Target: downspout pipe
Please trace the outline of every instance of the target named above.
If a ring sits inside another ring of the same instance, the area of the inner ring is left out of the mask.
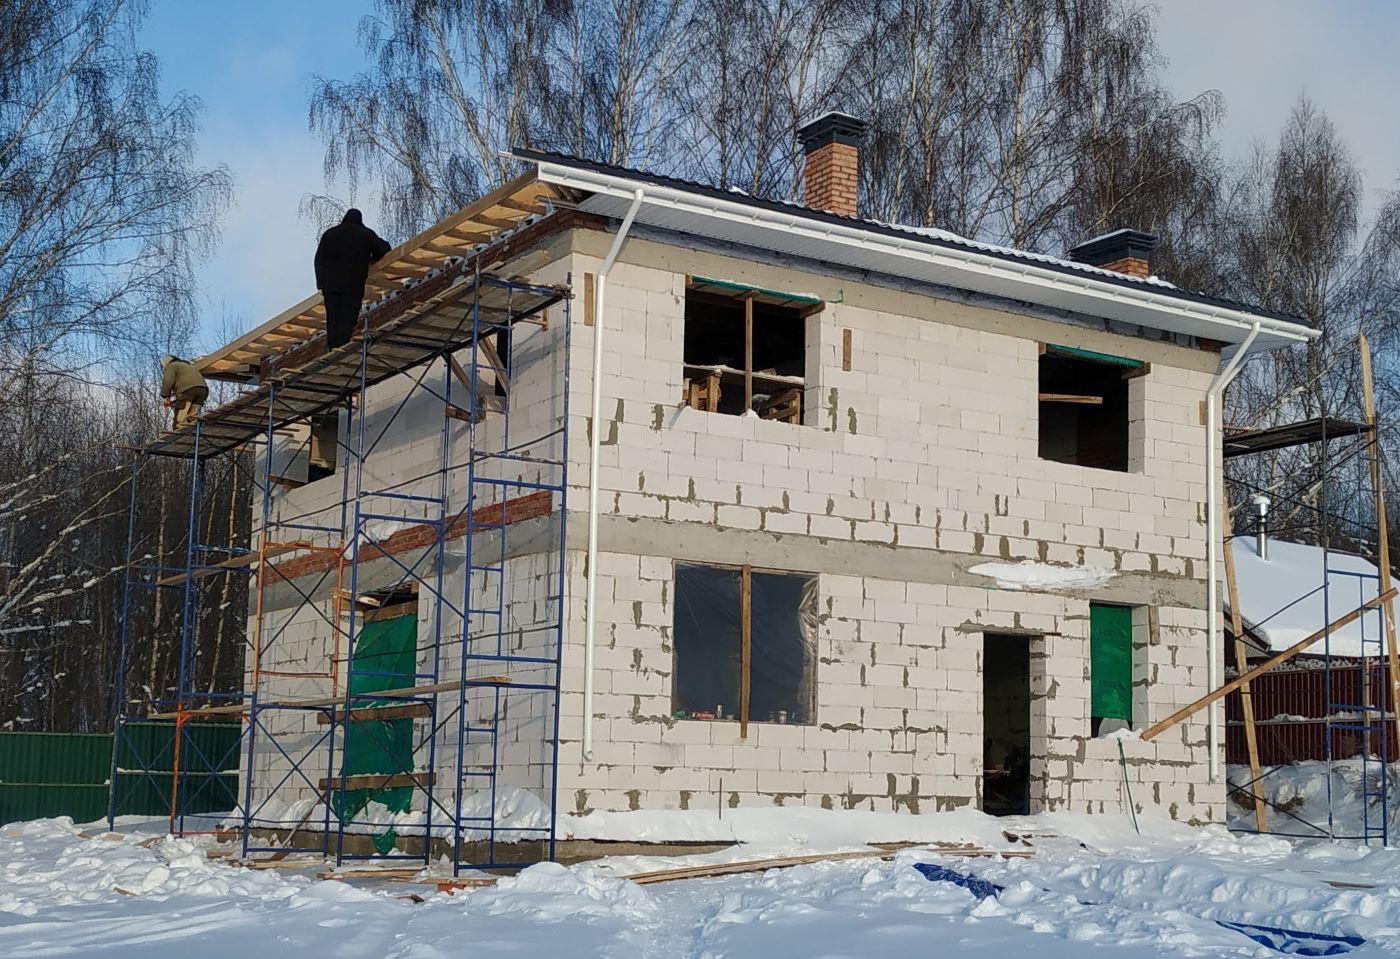
[[[1222,460],[1221,421],[1221,402],[1224,391],[1235,377],[1261,330],[1261,324],[1256,322],[1231,358],[1212,380],[1206,391],[1206,492],[1207,546],[1206,564],[1208,629],[1208,692],[1219,688],[1223,648],[1219,610],[1218,570],[1220,549]],[[1219,777],[1220,720],[1218,706],[1211,706],[1208,715],[1209,780],[1214,783]]]
[[[597,564],[598,555],[599,477],[601,436],[602,377],[606,323],[604,309],[607,277],[621,250],[644,198],[644,191],[638,188],[607,254],[595,278],[590,431],[590,454],[587,517],[588,522],[587,539],[584,662],[582,756],[589,762],[593,757],[593,718]]]

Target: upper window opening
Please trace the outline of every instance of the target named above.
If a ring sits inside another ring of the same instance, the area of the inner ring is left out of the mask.
[[[1129,440],[1129,380],[1147,368],[1139,361],[1065,347],[1046,346],[1040,358],[1039,373],[1039,456],[1044,459],[1109,470],[1126,471],[1130,469]]]
[[[814,297],[758,289],[693,276],[687,286],[684,343],[684,401],[693,408],[732,415],[751,415],[792,423],[800,423],[802,398],[806,383],[806,316],[823,308],[822,302]]]

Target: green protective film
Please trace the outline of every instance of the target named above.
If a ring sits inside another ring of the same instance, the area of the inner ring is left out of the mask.
[[[1091,715],[1095,717],[1132,721],[1132,608],[1123,606],[1090,604],[1091,689]]]
[[[366,695],[377,691],[410,687],[415,684],[417,616],[411,613],[400,617],[366,622],[359,631],[355,641],[349,690],[352,708],[392,705],[402,701],[377,699]],[[414,771],[414,731],[412,718],[389,720],[359,720],[346,723],[342,771],[343,775],[374,774],[394,775]],[[392,788],[349,790],[335,795],[336,813],[343,821],[353,819],[372,801],[380,803],[392,812],[406,812],[410,809],[414,786],[397,786]],[[381,854],[392,848],[395,836],[392,828],[374,840]]]

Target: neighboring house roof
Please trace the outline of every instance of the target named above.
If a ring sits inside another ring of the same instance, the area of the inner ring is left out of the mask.
[[[1379,595],[1377,566],[1363,557],[1334,551],[1324,552],[1320,547],[1273,540],[1268,543],[1267,560],[1259,559],[1255,538],[1239,534],[1228,543],[1233,553],[1240,610],[1248,628],[1277,652],[1287,648]],[[1335,632],[1307,649],[1305,654],[1344,656],[1376,655],[1384,649],[1375,642],[1384,638],[1381,612],[1375,609]],[[1327,571],[1324,589],[1324,561]]]
[[[679,179],[553,153],[521,149],[512,155],[535,166],[540,180],[585,194],[577,206],[585,211],[620,219],[640,192],[644,198],[635,218],[640,223],[741,245],[838,263],[844,266],[935,284],[1232,344],[1239,344],[1257,322],[1261,330],[1255,348],[1278,348],[1313,338],[1318,334],[1294,317],[1184,290],[1155,277],[1139,278],[1063,259],[970,240],[942,230],[850,218],[788,202],[769,200]]]

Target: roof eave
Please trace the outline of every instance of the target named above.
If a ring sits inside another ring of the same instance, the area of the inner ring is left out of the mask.
[[[779,211],[738,199],[730,200],[552,158],[520,152],[518,158],[535,164],[541,181],[628,203],[640,192],[646,205],[659,207],[720,226],[740,227],[769,235],[766,246],[780,252],[789,250],[795,237],[815,241],[836,251],[857,249],[882,255],[890,273],[919,279],[918,272],[900,268],[918,264],[931,265],[962,280],[947,284],[1060,308],[1068,296],[1077,303],[1076,311],[1177,332],[1185,332],[1233,345],[1241,342],[1257,324],[1261,330],[1254,349],[1280,348],[1317,338],[1319,331],[1264,314],[1195,301],[1142,285],[1127,285],[1085,274],[1072,274],[1025,261],[1017,261],[973,250],[933,244],[918,236],[900,237],[796,211]]]

